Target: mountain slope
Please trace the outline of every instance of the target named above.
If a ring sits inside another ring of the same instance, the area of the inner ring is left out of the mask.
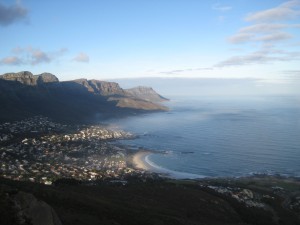
[[[81,121],[90,121],[110,117],[116,117],[130,114],[138,112],[155,111],[167,110],[167,108],[159,104],[143,99],[143,97],[138,98],[135,96],[130,95],[115,82],[108,82],[95,80],[79,79],[71,81],[60,82],[55,75],[49,73],[45,73],[38,75],[34,75],[27,71],[16,73],[8,73],[0,76],[0,121],[17,120],[36,115],[44,115],[60,121],[70,122]]]
[[[160,95],[154,91],[151,87],[139,86],[134,88],[128,89],[125,90],[125,91],[128,96],[131,96],[136,98],[141,99],[148,101],[155,102],[161,102],[169,100],[165,98]]]

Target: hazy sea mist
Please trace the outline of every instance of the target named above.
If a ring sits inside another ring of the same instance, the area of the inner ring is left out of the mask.
[[[300,177],[300,101],[298,97],[285,96],[223,97],[219,96],[211,97],[173,96],[171,101],[166,104],[170,107],[170,112],[165,112],[141,115],[108,122],[118,127],[132,132],[139,135],[138,139],[122,141],[123,144],[166,152],[168,154],[153,154],[147,159],[156,165],[169,170],[204,176],[246,176],[255,173],[277,174]]]

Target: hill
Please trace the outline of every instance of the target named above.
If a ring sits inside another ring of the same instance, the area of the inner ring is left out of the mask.
[[[300,223],[299,210],[296,206],[295,201],[299,187],[299,181],[273,178],[244,178],[228,180],[179,181],[173,180],[150,180],[146,181],[132,180],[125,184],[108,182],[91,185],[85,185],[71,180],[62,182],[53,186],[0,179],[0,223],[8,225],[13,224],[30,224],[30,217],[33,221],[37,216],[37,212],[42,215],[54,210],[53,219],[58,217],[62,224],[83,225],[103,224],[110,225],[162,225],[256,225],[295,225]],[[15,208],[14,204],[19,203],[22,196],[24,200],[22,205],[26,205],[33,209],[38,199],[39,205],[44,205],[44,211],[33,210],[28,219],[28,223],[17,223],[15,219],[24,214],[25,209]],[[257,206],[250,206],[241,200],[251,198],[248,202],[257,201],[260,197],[264,208]],[[271,185],[285,185],[286,189],[274,189]],[[222,191],[217,192],[210,188],[217,187]],[[53,220],[52,224],[61,224]],[[222,190],[229,190],[228,194]],[[238,194],[233,195],[236,190]]]
[[[153,102],[158,102],[167,101],[169,100],[165,98],[160,95],[154,91],[151,87],[139,86],[134,88],[128,89],[126,89],[126,93],[130,96],[133,96],[137,98],[141,98],[145,100]]]

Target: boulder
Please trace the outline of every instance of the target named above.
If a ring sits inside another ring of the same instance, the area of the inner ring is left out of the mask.
[[[26,224],[24,223],[29,222],[33,225],[62,225],[62,224],[57,215],[53,209],[53,208],[43,201],[37,199],[31,194],[20,191],[15,195],[14,194],[13,200],[17,211],[17,215],[21,224]]]

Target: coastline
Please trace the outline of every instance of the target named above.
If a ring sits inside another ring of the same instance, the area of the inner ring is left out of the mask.
[[[147,162],[147,157],[152,154],[154,154],[153,152],[142,150],[140,150],[133,154],[132,158],[132,162],[133,166],[137,169],[139,169],[151,172],[155,172],[156,168],[151,165]]]
[[[205,178],[205,176],[196,174],[181,172],[171,170],[161,167],[150,161],[149,156],[153,155],[154,154],[161,154],[161,153],[144,150],[138,150],[138,151],[134,153],[131,159],[133,167],[136,169],[138,169],[150,172],[159,174],[162,177],[174,179],[201,179]]]
[[[168,169],[160,166],[156,164],[149,159],[149,156],[156,154],[164,154],[156,151],[146,150],[136,150],[133,152],[131,152],[131,156],[129,160],[131,165],[136,169],[152,173],[157,173],[161,177],[177,180],[196,180],[200,181],[211,180],[215,181],[219,180],[224,181],[222,180],[227,180],[242,181],[266,179],[269,180],[277,179],[287,181],[292,180],[300,181],[300,177],[290,176],[285,176],[277,174],[273,175],[269,174],[254,174],[247,176],[233,177],[229,176],[221,177],[210,177],[202,175],[177,171]]]

